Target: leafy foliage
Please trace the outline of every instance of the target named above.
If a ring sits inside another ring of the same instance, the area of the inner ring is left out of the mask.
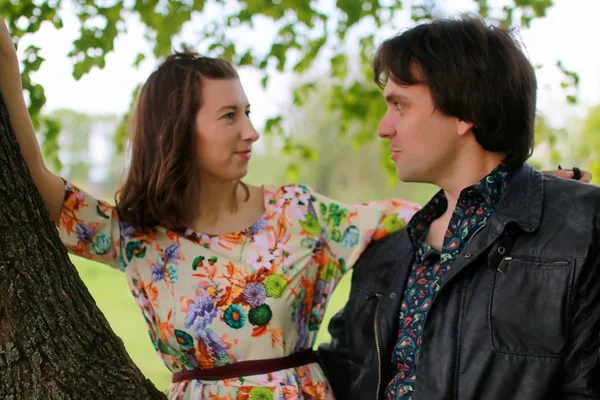
[[[413,21],[425,20],[444,15],[440,0],[414,0],[405,11],[402,0],[338,0],[327,2],[304,0],[239,0],[233,1],[207,0],[7,0],[0,3],[0,13],[9,23],[9,29],[16,39],[38,31],[43,22],[49,23],[60,29],[62,25],[61,15],[67,12],[75,12],[81,23],[79,34],[69,55],[73,61],[73,75],[77,80],[94,68],[104,68],[106,57],[114,48],[115,39],[126,30],[126,20],[133,17],[139,19],[146,29],[146,36],[153,44],[152,54],[157,57],[164,57],[171,51],[179,33],[192,18],[201,17],[210,8],[219,18],[193,25],[198,35],[198,42],[208,49],[210,55],[223,57],[240,66],[252,66],[262,71],[262,85],[267,86],[269,79],[268,70],[273,67],[279,71],[292,71],[309,74],[320,56],[329,60],[329,76],[335,95],[330,106],[341,110],[345,128],[341,132],[351,131],[357,145],[369,141],[381,114],[380,93],[371,81],[369,63],[375,47],[375,32],[382,28],[399,30],[400,12],[409,12]],[[39,54],[39,48],[32,46],[26,50],[27,56],[23,63],[23,82],[30,98],[30,111],[36,127],[45,138],[44,143],[45,155],[59,166],[57,154],[56,138],[60,128],[56,121],[40,117],[45,100],[44,89],[30,79],[30,74],[41,67],[44,60]],[[552,0],[511,0],[505,7],[492,6],[490,0],[472,0],[473,8],[482,16],[505,26],[520,25],[528,26],[534,18],[542,17],[553,4]],[[262,53],[237,43],[234,33],[241,27],[252,28],[267,21],[274,23],[276,30],[266,52]],[[361,24],[370,24],[369,33],[360,37],[357,58],[351,55],[347,45],[349,33]],[[299,145],[288,131],[285,151],[304,155],[307,160],[315,157],[310,147]],[[271,133],[286,134],[281,116],[267,121],[266,132]],[[294,105],[301,104],[303,93],[316,87],[315,81],[308,80],[293,93]],[[567,86],[577,85],[578,77],[558,64],[565,74]],[[139,53],[135,61],[136,66],[146,58],[147,54]],[[116,138],[126,140],[122,127]],[[569,101],[576,100],[575,94],[569,93]],[[319,79],[323,79],[323,72],[319,71]],[[117,147],[123,149],[123,141]]]
[[[600,105],[591,108],[583,122],[583,126],[577,141],[577,145],[575,149],[578,161],[583,163],[580,165],[588,165],[593,177],[592,183],[600,184],[600,137],[597,132],[600,132]]]

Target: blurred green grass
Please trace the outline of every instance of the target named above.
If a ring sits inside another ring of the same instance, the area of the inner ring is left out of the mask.
[[[115,333],[122,339],[129,354],[143,374],[153,382],[158,389],[163,390],[169,385],[171,374],[156,353],[149,338],[145,322],[130,291],[124,274],[110,267],[76,256],[71,256],[72,261],[96,302],[98,306],[104,314]],[[328,322],[332,315],[343,306],[348,296],[350,283],[350,273],[342,280],[333,294],[322,325],[317,338],[317,344],[327,341],[330,337],[326,330]]]

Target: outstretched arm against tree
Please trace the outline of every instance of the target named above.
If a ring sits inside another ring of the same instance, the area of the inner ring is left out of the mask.
[[[29,171],[49,213],[51,219],[54,223],[58,224],[64,196],[64,185],[62,179],[48,170],[45,166],[32,122],[24,99],[18,60],[14,45],[4,20],[0,17],[0,92],[4,100],[10,116],[10,121],[21,149],[22,154],[27,164]]]

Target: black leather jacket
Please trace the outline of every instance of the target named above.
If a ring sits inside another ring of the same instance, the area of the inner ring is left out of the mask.
[[[414,394],[414,400],[469,399],[495,400],[500,399],[600,399],[600,189],[591,185],[544,175],[525,164],[515,172],[500,203],[486,225],[471,239],[453,265],[433,302],[425,322]],[[346,306],[332,320],[329,326],[332,342],[319,347],[320,360],[338,399],[382,399],[385,388],[392,378],[391,353],[397,339],[400,306],[406,281],[413,259],[412,244],[404,230],[370,246],[355,266],[350,297]]]

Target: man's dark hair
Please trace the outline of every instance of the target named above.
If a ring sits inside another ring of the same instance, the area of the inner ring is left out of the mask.
[[[529,158],[533,150],[537,83],[534,70],[511,31],[488,25],[479,17],[468,16],[455,20],[440,20],[420,25],[388,39],[380,45],[375,56],[373,68],[375,82],[382,88],[389,78],[398,85],[426,84],[430,89],[436,109],[446,114],[474,124],[472,129],[479,144],[488,151],[506,153],[505,162],[509,167],[516,168]]]

